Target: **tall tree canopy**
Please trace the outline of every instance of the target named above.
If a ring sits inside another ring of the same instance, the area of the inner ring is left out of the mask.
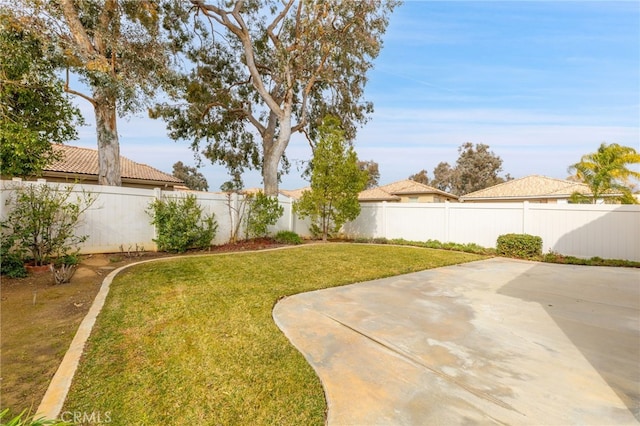
[[[640,180],[640,173],[629,167],[640,165],[640,154],[634,148],[620,145],[616,143],[608,144],[603,142],[599,147],[596,152],[583,155],[578,163],[569,166],[569,172],[575,174],[576,179],[588,185],[592,193],[588,200],[593,204],[604,195],[608,193],[619,193],[623,195],[619,199],[624,203],[637,203],[631,189],[634,185],[634,181]]]
[[[489,152],[489,146],[484,144],[476,144],[475,147],[472,143],[468,142],[458,148],[459,156],[454,167],[445,162],[441,162],[434,170],[434,178],[431,183],[435,187],[441,190],[449,192],[456,195],[463,195],[501,183],[512,178],[508,174],[503,178],[498,175],[502,170],[502,159],[490,150]]]
[[[360,214],[360,205],[358,201],[358,195],[364,188],[369,175],[359,167],[357,156],[353,148],[345,139],[345,133],[340,126],[340,122],[336,117],[328,116],[319,130],[318,137],[318,142],[315,147],[310,169],[311,179],[309,191],[304,191],[299,201],[295,203],[294,208],[301,217],[310,217],[312,221],[312,230],[321,236],[326,241],[328,236],[337,231],[346,221],[355,219]]]
[[[425,185],[429,185],[429,183],[428,172],[424,169],[419,172],[413,175],[409,176],[409,179],[419,183],[421,183]]]
[[[184,8],[178,0],[53,0],[49,1],[33,0],[17,0],[7,7],[23,26],[47,41],[56,45],[56,50],[64,55],[64,67],[79,76],[81,82],[89,88],[88,93],[69,86],[68,73],[65,90],[86,100],[93,106],[95,112],[99,163],[99,184],[121,185],[117,116],[139,111],[145,106],[162,84],[168,81],[168,71],[172,69],[173,51],[185,37],[171,37],[172,44],[169,43],[169,22],[176,29]]]
[[[39,174],[45,166],[53,161],[56,157],[51,143],[62,143],[77,137],[76,127],[82,123],[82,118],[78,109],[73,106],[64,93],[63,84],[54,71],[62,58],[35,34],[12,15],[0,10],[0,91],[0,170],[4,176],[26,176]]]
[[[368,176],[367,183],[366,181],[365,189],[373,188],[378,186],[380,176],[379,167],[378,163],[372,160],[366,161],[358,161],[358,167],[363,171],[367,172]]]
[[[187,166],[179,160],[173,166],[173,176],[184,181],[186,186],[190,189],[198,191],[208,191],[208,183],[204,175],[200,172],[194,167]]]
[[[187,104],[160,105],[153,113],[168,120],[168,128],[173,138],[191,140],[193,149],[201,151],[212,161],[226,165],[236,180],[245,168],[261,169],[266,195],[277,194],[279,173],[288,169],[285,152],[292,134],[302,131],[312,145],[322,117],[329,113],[340,117],[346,138],[353,139],[358,126],[364,123],[373,106],[363,100],[366,76],[382,46],[381,38],[387,26],[388,16],[396,5],[396,0],[327,1],[323,2],[288,0],[252,0],[219,1],[191,0],[196,12],[192,23],[197,34],[185,56],[195,65],[183,80],[180,97],[175,98]]]

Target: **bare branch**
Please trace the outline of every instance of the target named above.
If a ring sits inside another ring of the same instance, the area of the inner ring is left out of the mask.
[[[97,104],[95,100],[91,97],[82,93],[69,88],[69,70],[67,67],[66,72],[66,79],[64,87],[64,92],[72,94],[78,96],[86,100],[91,103],[94,108],[95,108]]]

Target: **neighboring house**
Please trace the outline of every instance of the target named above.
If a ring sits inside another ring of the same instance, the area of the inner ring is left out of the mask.
[[[360,202],[379,202],[381,201],[407,203],[436,203],[448,201],[457,201],[458,197],[454,195],[412,180],[403,180],[386,185],[366,190],[360,193],[358,198]]]
[[[83,184],[98,184],[98,151],[94,149],[84,148],[65,145],[53,144],[54,151],[62,153],[62,159],[44,168],[41,177],[50,182],[77,182]],[[165,190],[171,190],[185,188],[183,181],[169,174],[160,171],[150,166],[132,161],[120,155],[121,169],[121,179],[123,187],[130,187],[151,189],[158,188]]]
[[[537,175],[532,175],[521,178],[507,181],[500,184],[464,195],[460,197],[460,201],[465,202],[520,202],[527,201],[533,203],[568,203],[573,193],[577,192],[584,195],[591,195],[590,188],[585,184],[577,182],[553,178]]]

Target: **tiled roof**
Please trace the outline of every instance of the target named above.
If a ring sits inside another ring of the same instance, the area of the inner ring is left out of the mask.
[[[536,175],[533,175],[504,182],[500,184],[467,194],[461,197],[462,200],[477,199],[516,198],[556,198],[569,197],[575,192],[586,195],[591,194],[589,187],[582,183],[559,179]]]
[[[53,144],[53,147],[56,152],[62,152],[63,156],[61,160],[57,161],[46,167],[43,171],[90,175],[98,176],[98,151],[94,149],[76,147],[67,145]],[[120,155],[121,167],[121,178],[152,181],[183,183],[183,181],[169,174],[163,172],[145,164],[137,163]]]
[[[372,188],[361,192],[358,197],[358,200],[363,201],[399,201],[400,197],[391,194],[378,187]]]
[[[447,196],[453,198],[458,198],[454,195],[430,186],[408,179],[378,187],[382,190],[390,194],[397,195],[422,194],[432,194],[434,193]]]
[[[302,197],[302,193],[306,191],[310,191],[312,189],[309,187],[298,188],[300,189],[290,190],[280,190],[279,192],[283,195],[288,197],[294,200],[298,200]]]

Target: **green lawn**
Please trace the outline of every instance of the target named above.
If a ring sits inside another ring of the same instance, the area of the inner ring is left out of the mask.
[[[111,425],[134,425],[274,424],[307,425],[324,423],[326,406],[321,385],[315,373],[274,324],[271,311],[277,300],[287,295],[480,259],[478,255],[448,251],[404,247],[346,244],[305,245],[285,250],[186,258],[155,262],[130,268],[114,280],[106,304],[96,323],[63,411],[109,414]]]

